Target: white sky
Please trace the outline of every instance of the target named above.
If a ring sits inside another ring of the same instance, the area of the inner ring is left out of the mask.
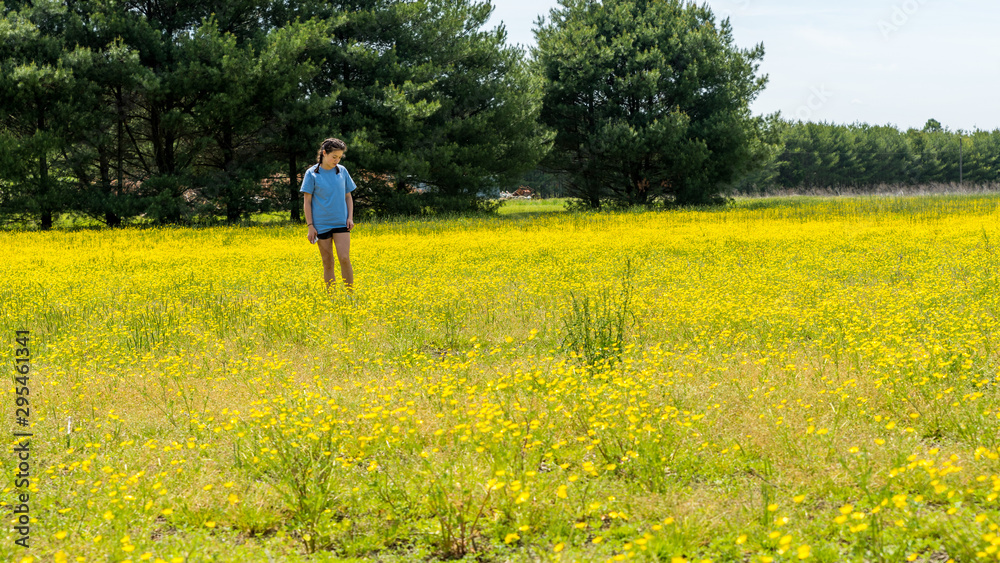
[[[845,124],[857,122],[920,128],[932,117],[951,129],[1000,129],[1000,33],[995,29],[1000,22],[1000,3],[996,0],[708,0],[717,18],[730,17],[737,46],[746,49],[762,41],[766,54],[759,70],[769,75],[768,86],[752,107],[757,114],[781,111],[784,117]],[[534,46],[534,21],[559,3],[555,0],[492,0],[495,7],[490,27],[504,21],[510,43]]]

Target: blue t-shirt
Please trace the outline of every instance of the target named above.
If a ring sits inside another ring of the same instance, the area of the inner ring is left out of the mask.
[[[347,216],[348,212],[345,198],[346,194],[355,190],[356,186],[349,173],[343,166],[338,165],[335,169],[325,170],[321,167],[312,166],[305,172],[300,192],[312,194],[312,218],[314,227],[318,233],[323,233],[335,228],[341,228],[346,227]]]

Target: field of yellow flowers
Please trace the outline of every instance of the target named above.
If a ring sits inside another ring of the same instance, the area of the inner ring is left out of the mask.
[[[0,232],[3,351],[11,385],[2,403],[8,446],[3,454],[0,503],[9,523],[0,530],[0,561],[247,562],[373,560],[768,562],[827,561],[1000,561],[1000,196],[910,198],[780,199],[742,201],[723,209],[640,213],[551,213],[360,223],[352,238],[356,291],[324,291],[318,254],[299,225]]]

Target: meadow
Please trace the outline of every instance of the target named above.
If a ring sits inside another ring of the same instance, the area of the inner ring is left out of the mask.
[[[383,221],[359,224],[351,240],[357,288],[324,290],[318,254],[301,227],[277,223],[256,226],[0,232],[5,258],[0,266],[5,363],[16,365],[16,330],[29,330],[31,459],[29,487],[18,487],[14,437],[0,462],[1,505],[8,516],[22,493],[30,497],[31,545],[22,549],[12,524],[0,530],[0,561],[258,562],[289,561],[645,561],[680,562],[1000,561],[1000,318],[1000,196],[958,196],[754,199],[718,209],[661,212],[563,213],[508,207],[495,217]],[[13,385],[3,404],[9,431],[17,431]]]

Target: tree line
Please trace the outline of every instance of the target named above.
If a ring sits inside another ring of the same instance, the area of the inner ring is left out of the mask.
[[[735,184],[735,190],[742,193],[760,193],[775,189],[818,188],[853,188],[861,190],[881,185],[958,184],[991,184],[1000,182],[1000,130],[950,131],[931,118],[922,129],[911,128],[903,131],[893,126],[876,126],[865,124],[840,125],[825,123],[780,123],[780,147],[762,168],[746,176]]]
[[[785,123],[777,116],[752,116],[749,106],[768,82],[758,71],[764,47],[737,48],[728,20],[718,21],[709,8],[682,0],[563,0],[536,29],[537,47],[529,52],[508,44],[504,27],[486,28],[493,6],[486,0],[9,0],[0,4],[0,220],[51,226],[60,213],[82,214],[116,227],[140,217],[160,223],[185,223],[202,217],[236,221],[252,213],[281,210],[301,220],[300,179],[323,137],[340,137],[349,144],[345,162],[359,186],[355,199],[360,213],[403,214],[490,209],[489,195],[528,181],[544,183],[544,193],[573,197],[584,207],[718,203],[729,190],[760,191],[767,187],[951,180],[953,135],[939,127],[901,133],[892,128]],[[996,179],[996,134],[965,135],[967,181]]]

